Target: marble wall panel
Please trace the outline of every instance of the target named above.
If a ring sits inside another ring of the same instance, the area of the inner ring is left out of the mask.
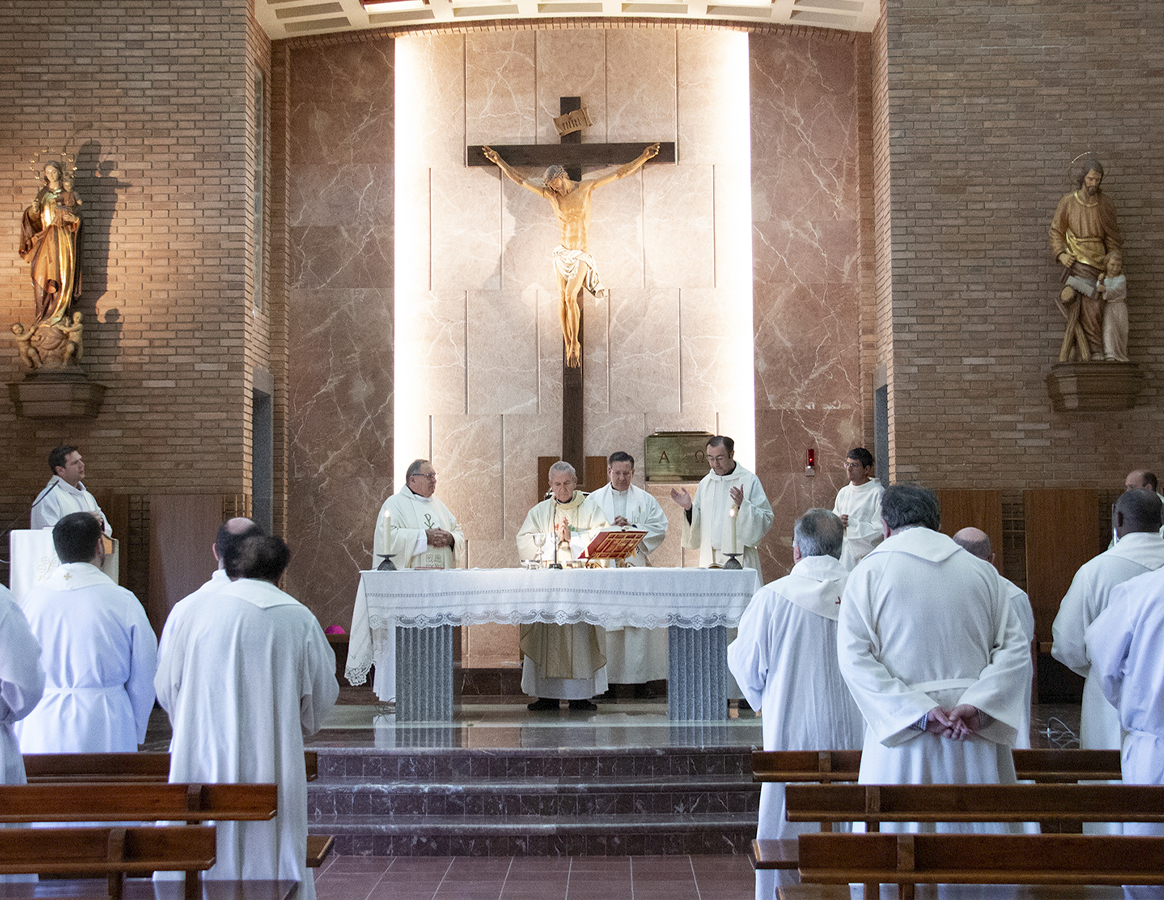
[[[420,293],[432,291],[431,204],[430,172],[426,166],[413,164],[407,168],[399,167],[394,188],[395,202],[395,220],[399,226],[394,233],[394,273],[398,298],[412,298],[402,308],[411,309]]]
[[[416,404],[425,416],[432,413],[455,414],[467,411],[465,373],[466,300],[463,292],[444,295],[426,292],[410,296],[397,295],[396,333],[400,339],[397,348],[397,372],[398,414]]]
[[[636,458],[636,476],[635,483],[640,487],[645,487],[645,468],[642,462],[644,450],[645,428],[645,416],[640,412],[625,410],[600,417],[591,417],[586,421],[584,431],[584,442],[589,455],[608,456],[619,449],[629,453]]]
[[[559,315],[559,297],[556,289],[549,291],[538,291],[538,414],[556,418],[560,423],[562,412],[562,375],[564,360],[564,350]],[[560,428],[553,445],[552,455],[560,454],[561,446]],[[584,314],[583,328],[585,333],[587,320],[596,316]],[[587,348],[592,341],[588,341],[583,353],[590,352]]]
[[[441,498],[458,519],[467,538],[472,541],[498,540],[502,538],[502,511],[496,498],[500,496],[502,485],[502,418],[497,415],[466,415],[460,416],[434,415],[432,421],[432,463],[439,475],[438,490]]]
[[[394,250],[391,230],[365,223],[351,226],[311,226],[289,228],[290,286],[303,289],[389,288],[393,283]]]
[[[678,122],[678,157],[682,164],[720,164],[739,155],[740,135],[747,136],[750,111],[746,91],[739,88],[748,84],[748,34],[725,32],[707,33],[683,30],[677,36],[678,108],[681,112]]]
[[[466,354],[468,408],[478,415],[509,413],[535,413],[537,409],[537,292],[469,291]]]
[[[503,245],[502,252],[501,287],[506,290],[525,290],[531,288],[556,291],[556,277],[550,254],[559,241],[559,230],[553,210],[547,200],[513,183],[498,171],[476,170],[489,173],[489,177],[499,179],[502,197],[501,221]],[[527,170],[522,173],[531,177],[540,177],[541,173]]]
[[[861,400],[861,388],[854,349],[859,340],[857,283],[839,281],[831,283],[756,284],[756,383],[757,405],[769,408],[859,408]]]
[[[502,31],[497,32],[477,32],[467,35],[465,43],[466,125],[466,144],[494,144],[535,143],[535,71],[536,31]]]
[[[560,97],[565,96],[579,96],[591,116],[592,126],[582,132],[582,142],[603,142],[608,140],[606,106],[606,55],[607,32],[592,30],[579,31],[550,30],[537,32],[537,144],[552,144],[560,141],[552,119],[560,114]]]
[[[673,288],[612,293],[609,307],[610,325],[610,404],[613,411],[625,410],[648,411],[657,413],[680,412],[679,291]]]
[[[605,299],[599,300],[584,290],[580,305],[583,311],[582,339],[583,357],[584,431],[586,422],[595,417],[605,415],[611,411],[611,360],[610,309],[617,292],[611,292]]]
[[[713,168],[709,166],[684,166],[659,166],[650,173],[644,205],[644,240],[646,283],[649,287],[705,288],[714,285],[714,214]]]
[[[289,319],[289,382],[288,419],[290,483],[287,539],[293,553],[287,577],[287,588],[308,603],[323,623],[349,625],[359,570],[369,565],[376,512],[391,488],[393,405],[392,342],[393,322],[390,290],[291,290],[287,301],[296,314]]]
[[[665,567],[680,567],[686,564],[695,565],[698,561],[698,552],[685,554],[682,545],[682,528],[684,512],[670,497],[671,485],[648,485],[638,484],[651,493],[661,506],[668,519],[668,532],[663,542],[650,557],[652,566]],[[636,475],[643,464],[639,463],[636,469]]]
[[[561,447],[561,412],[553,415],[508,415],[504,417],[503,430],[504,481],[501,495],[504,519],[504,536],[512,542],[512,555],[510,565],[517,565],[517,556],[515,538],[530,508],[542,499],[548,485],[538,484],[538,456],[559,456]]]
[[[464,38],[460,35],[444,33],[428,33],[403,36],[396,39],[397,133],[397,165],[408,166],[413,159],[423,159],[430,167],[463,168],[465,157],[465,83]],[[399,140],[407,134],[407,141]]]
[[[729,385],[738,385],[745,367],[750,374],[753,365],[751,331],[740,327],[740,322],[752,323],[752,311],[740,308],[739,298],[723,290],[688,288],[679,291],[679,317],[681,324],[680,388],[684,415],[706,416],[743,401],[738,390],[732,390]],[[752,392],[749,384],[747,403],[752,404]],[[729,372],[734,374],[730,381],[724,374]]]
[[[469,627],[463,646],[462,666],[480,668],[520,667],[520,659],[518,626],[498,623],[487,623]]]
[[[291,227],[318,226],[346,226],[358,228],[375,226],[381,233],[392,226],[394,198],[394,168],[389,162],[376,165],[362,164],[340,165],[298,165],[288,185],[287,221]]]
[[[659,179],[658,172],[673,172],[675,166],[649,163],[644,170],[600,188],[592,195],[593,217],[589,234],[590,252],[595,258],[602,283],[611,289],[622,288],[640,289],[644,283],[644,245],[643,240],[644,196]]]
[[[432,198],[432,278],[434,291],[461,290],[497,291],[500,287],[501,265],[501,234],[499,186],[495,179],[477,171],[473,177],[466,177],[466,168],[435,168],[431,170]]]
[[[607,107],[607,139],[613,142],[652,141],[674,141],[677,132],[676,71],[676,31],[671,29],[645,30],[626,29],[606,31]]]
[[[836,281],[844,280],[857,281],[860,261],[858,221],[854,218],[846,220],[785,217],[756,224],[754,231],[754,270],[757,283],[781,283],[786,285],[795,280]]]
[[[752,216],[751,165],[741,159],[715,164],[714,175],[714,286],[729,296],[738,297],[741,305],[752,296],[754,279]]]

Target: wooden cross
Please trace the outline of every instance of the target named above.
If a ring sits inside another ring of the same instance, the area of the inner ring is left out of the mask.
[[[649,142],[623,143],[581,143],[581,131],[562,136],[560,145],[490,145],[506,162],[515,167],[544,168],[556,164],[562,165],[573,182],[581,182],[583,166],[605,166],[625,163],[635,159]],[[583,367],[567,367],[563,347],[562,459],[572,464],[578,472],[580,483],[584,475],[583,421],[584,413],[583,384]],[[482,151],[482,145],[472,145],[467,148],[467,165],[493,167]],[[659,154],[652,161],[673,163],[676,159],[674,142],[660,142]],[[581,97],[560,97],[560,115],[581,109]],[[580,320],[578,340],[582,343],[582,324]]]

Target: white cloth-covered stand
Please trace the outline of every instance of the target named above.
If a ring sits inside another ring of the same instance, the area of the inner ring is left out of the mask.
[[[393,655],[396,671],[409,671],[414,679],[431,679],[434,690],[446,691],[444,670],[452,669],[451,644],[408,641],[397,643],[395,629],[433,629],[437,626],[535,622],[621,626],[707,630],[735,626],[761,581],[756,570],[713,570],[689,568],[541,570],[505,569],[362,572],[353,614],[346,677],[353,686],[363,684],[374,662],[384,666]],[[675,707],[669,703],[669,715],[674,719],[726,718],[725,680],[722,649],[714,674],[707,665],[678,667],[681,684],[669,684],[668,691],[690,700]],[[427,659],[404,658],[405,647],[413,647]],[[682,652],[685,643],[675,640],[676,652]],[[435,704],[443,712],[444,702]]]

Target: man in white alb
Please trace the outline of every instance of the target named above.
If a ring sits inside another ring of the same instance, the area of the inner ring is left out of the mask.
[[[1125,478],[1125,491],[1129,491],[1142,489],[1154,491],[1164,504],[1164,495],[1159,494],[1157,476],[1151,472],[1143,469],[1130,471]],[[1113,526],[1112,537],[1108,550],[1115,546],[1116,538]],[[1160,533],[1164,538],[1164,526]]]
[[[765,586],[754,595],[740,621],[738,637],[728,646],[728,665],[752,707],[762,710],[763,742],[764,750],[860,750],[865,723],[841,676],[837,660],[837,621],[847,573],[839,561],[844,532],[837,516],[825,509],[811,509],[794,523],[793,552],[794,566],[788,575]],[[784,783],[764,783],[761,792],[757,838],[764,839],[793,839],[800,833],[820,830],[816,824],[786,822]],[[777,885],[799,882],[793,871],[756,870],[756,900],[774,900]]]
[[[224,569],[227,552],[245,538],[254,535],[263,535],[263,529],[249,518],[241,517],[230,518],[219,526],[214,542],[211,546],[212,553],[217,565],[209,580],[183,600],[206,593],[216,592],[231,582]]]
[[[874,459],[867,449],[859,447],[849,451],[844,467],[849,483],[840,489],[835,500],[833,512],[839,516],[846,533],[841,558],[842,563],[849,572],[883,539],[881,525],[880,502],[884,489],[880,482],[874,479]]]
[[[386,499],[379,512],[374,537],[374,567],[381,563],[385,555],[391,554],[396,569],[431,568],[457,568],[463,564],[464,537],[460,526],[445,504],[434,496],[437,480],[435,469],[427,459],[416,459],[407,468],[405,487]]]
[[[28,592],[22,604],[33,634],[41,645],[46,684],[43,700],[16,728],[23,753],[135,752],[144,740],[153,703],[157,642],[143,607],[131,592],[118,586],[99,569],[104,559],[102,532],[96,517],[86,511],[66,515],[53,527],[53,541],[61,565]]]
[[[1067,593],[1062,600],[1052,627],[1053,641],[1052,656],[1085,678],[1081,716],[1080,749],[1119,749],[1122,743],[1118,712],[1104,696],[1097,678],[1093,678],[1085,640],[1085,632],[1107,606],[1113,588],[1133,578],[1164,567],[1164,540],[1159,535],[1162,505],[1154,490],[1128,490],[1118,498],[1113,515],[1113,524],[1117,538],[1115,546],[1093,558],[1078,569]],[[1121,823],[1103,823],[1098,825],[1085,825],[1085,833],[1122,834]]]
[[[216,864],[204,874],[205,879],[298,880],[298,896],[315,900],[314,879],[306,867],[307,788],[304,776],[304,736],[317,732],[338,696],[334,654],[314,614],[275,585],[290,559],[286,544],[279,538],[252,534],[226,549],[225,571],[230,581],[218,591],[193,594],[175,606],[162,633],[156,682],[158,701],[169,715],[172,729],[170,782],[277,783],[278,812],[274,820],[258,822],[218,822]]]
[[[728,553],[737,552],[743,567],[760,570],[760,561],[757,546],[772,525],[774,516],[759,479],[734,460],[734,442],[732,438],[718,435],[711,438],[705,447],[710,471],[700,482],[693,499],[684,488],[671,489],[671,497],[685,512],[682,546],[700,550],[700,567],[725,563]],[[729,514],[733,508],[739,510],[734,517]]]
[[[1029,645],[1035,640],[1035,621],[1032,607],[1027,593],[1010,581],[998,573],[1005,594],[1019,618],[1025,636]],[[966,527],[953,534],[953,541],[976,557],[990,563],[996,570],[995,557],[989,537],[984,531],[974,527]],[[1030,749],[1030,727],[1031,699],[1033,672],[1026,682],[1026,694],[1022,709],[1025,718],[1019,723],[1015,746],[1019,749]]]
[[[62,444],[51,451],[48,458],[49,467],[52,475],[48,483],[33,502],[30,515],[30,525],[32,529],[51,528],[65,515],[75,512],[90,512],[97,517],[106,536],[112,536],[111,526],[91,493],[87,491],[81,480],[85,473],[85,466],[80,453],[76,447]]]
[[[648,556],[660,546],[666,535],[668,520],[658,501],[649,493],[632,484],[636,460],[627,452],[617,451],[608,457],[608,484],[591,494],[590,499],[600,506],[607,520],[615,526],[646,530],[647,534],[628,561],[634,566],[648,566]],[[605,629],[607,679],[610,684],[630,684],[635,686],[635,696],[648,699],[655,695],[648,682],[667,678],[667,628],[648,629],[626,626]]]
[[[1030,676],[1030,652],[1022,628],[993,568],[962,549],[939,531],[940,510],[936,495],[919,485],[898,484],[886,489],[882,498],[883,540],[849,575],[839,614],[838,657],[843,677],[867,722],[858,781],[863,784],[940,783],[1015,783],[1015,773],[1011,751],[1022,716],[1023,684]],[[940,825],[938,831],[1018,831],[995,823],[974,823],[968,827]]]
[[[14,724],[28,715],[41,699],[45,683],[45,675],[40,662],[41,650],[22,611],[7,588],[0,586],[0,784],[24,784],[26,780],[21,751],[13,728]]]
[[[553,625],[545,622],[520,625],[520,649],[524,653],[522,691],[538,698],[527,707],[532,711],[551,711],[559,709],[559,699],[567,699],[571,710],[587,712],[598,708],[588,699],[607,690],[603,636],[597,627],[589,624]],[[576,470],[568,463],[559,460],[549,468],[550,497],[534,506],[529,512],[516,538],[520,559],[533,559],[537,551],[534,535],[545,535],[546,558],[553,559],[556,544],[558,562],[576,559],[599,529],[609,524],[600,507],[578,490]]]

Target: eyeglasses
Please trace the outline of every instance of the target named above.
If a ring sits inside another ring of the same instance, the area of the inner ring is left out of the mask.
[[[410,477],[422,478],[432,480],[436,480],[438,474],[434,472],[432,473],[417,473]]]
[[[853,461],[847,461],[843,464],[843,468],[847,470],[852,469],[863,469],[864,467],[861,463]]]

